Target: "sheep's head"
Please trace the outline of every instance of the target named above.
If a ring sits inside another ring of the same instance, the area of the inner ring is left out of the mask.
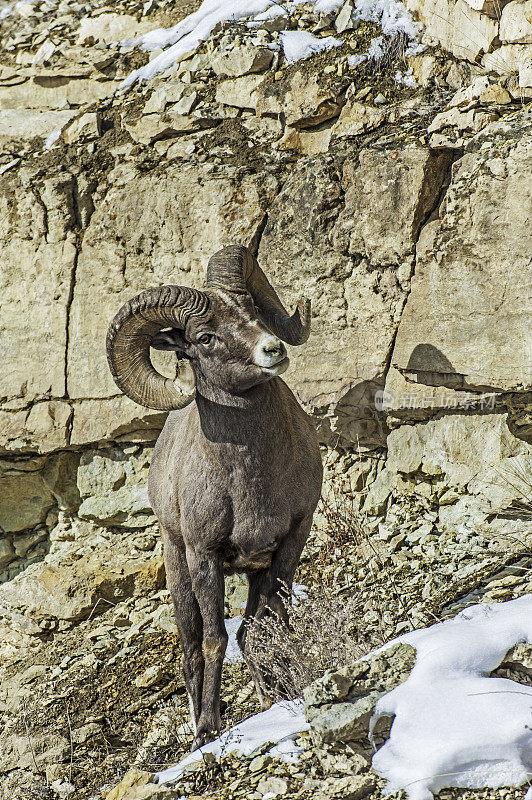
[[[162,331],[153,338],[151,345],[154,349],[174,350],[179,358],[185,358],[192,363],[196,377],[204,384],[212,385],[232,394],[238,394],[285,371],[289,362],[285,345],[279,338],[273,335],[259,319],[252,300],[248,295],[240,296],[214,290],[206,292],[210,307],[205,315],[190,318],[183,331],[176,329]]]
[[[232,394],[238,394],[285,371],[289,363],[284,342],[294,345],[301,344],[308,338],[310,325],[310,302],[302,298],[294,315],[289,316],[251,253],[242,246],[229,246],[218,252],[209,263],[207,273],[207,288],[205,292],[184,287],[168,286],[142,292],[122,307],[111,324],[107,337],[107,352],[111,371],[118,386],[130,397],[141,405],[164,410],[181,408],[193,399],[194,394],[183,395],[172,381],[156,372],[150,361],[150,347],[175,351],[178,357],[190,360],[197,378]]]

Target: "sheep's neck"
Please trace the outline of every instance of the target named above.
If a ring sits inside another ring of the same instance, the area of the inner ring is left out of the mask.
[[[254,387],[241,396],[235,396],[210,387],[205,391],[201,385],[196,391],[196,405],[198,410],[202,432],[208,441],[243,446],[254,451],[260,448],[265,435],[271,447],[271,438],[273,429],[282,436],[289,433],[285,429],[287,423],[280,411],[279,383],[281,378],[275,378],[265,383]]]
[[[238,409],[251,409],[260,407],[266,401],[270,394],[270,388],[271,381],[252,387],[248,391],[241,395],[234,395],[210,384],[202,380],[200,376],[196,374],[196,399],[200,413],[208,407],[202,400],[207,400],[211,404]]]

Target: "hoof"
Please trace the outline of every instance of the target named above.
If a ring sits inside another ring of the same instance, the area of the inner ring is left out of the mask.
[[[193,741],[191,748],[191,752],[192,752],[203,746],[216,739],[218,735],[218,731],[203,731],[205,732],[198,731]]]
[[[262,697],[260,701],[261,705],[261,709],[262,711],[266,711],[270,709],[273,704],[273,700],[269,697]]]

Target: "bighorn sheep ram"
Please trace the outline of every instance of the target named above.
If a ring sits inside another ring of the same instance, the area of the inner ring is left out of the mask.
[[[183,670],[196,732],[194,747],[209,741],[220,728],[220,689],[222,664],[228,639],[224,622],[224,574],[247,573],[249,584],[248,602],[237,639],[246,658],[246,621],[271,613],[286,616],[281,597],[283,584],[291,585],[319,498],[322,478],[322,465],[314,426],[280,376],[290,363],[283,342],[300,346],[310,335],[310,302],[303,297],[290,317],[251,253],[245,246],[227,246],[214,255],[208,264],[206,291],[172,285],[148,289],[125,304],[112,321],[107,336],[107,351],[111,372],[119,388],[137,403],[154,409],[171,410],[154,450],[149,477],[149,498],[160,525],[168,581],[183,649]],[[150,360],[150,347],[175,351],[178,359],[188,359],[195,375],[195,394],[183,397],[173,381],[157,373]],[[263,707],[268,707],[272,679],[262,673],[247,659]]]

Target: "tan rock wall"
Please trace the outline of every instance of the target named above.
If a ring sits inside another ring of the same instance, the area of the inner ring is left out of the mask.
[[[406,0],[406,6],[421,22],[424,28],[423,41],[428,44],[439,44],[458,58],[482,65],[500,75],[513,73],[532,56],[532,16],[529,2],[519,0],[496,2],[489,0]],[[528,87],[529,83],[522,83],[523,88]]]
[[[413,11],[424,25],[424,41],[428,43],[438,43],[451,52],[459,59],[467,59],[474,62],[493,47],[498,37],[499,26],[498,21],[487,14],[476,10],[465,0],[407,0],[406,4],[409,10]]]
[[[151,535],[154,521],[146,497],[146,475],[152,446],[166,415],[143,409],[118,393],[105,364],[104,341],[108,323],[124,301],[148,286],[171,282],[202,286],[207,259],[219,247],[236,240],[258,248],[259,260],[288,306],[304,293],[313,301],[313,324],[310,342],[294,351],[287,379],[315,417],[323,442],[344,448],[390,454],[385,470],[359,463],[349,481],[356,492],[369,493],[363,507],[367,514],[390,514],[401,499],[413,496],[443,509],[438,524],[449,527],[467,518],[482,527],[493,513],[523,498],[524,488],[488,491],[495,473],[511,459],[529,459],[526,388],[530,386],[530,310],[527,302],[530,220],[530,126],[525,117],[511,125],[497,122],[470,143],[461,160],[449,150],[422,146],[366,148],[337,161],[331,153],[301,159],[282,175],[272,170],[256,173],[203,162],[175,163],[147,171],[134,158],[97,177],[75,167],[20,171],[3,183],[0,252],[4,297],[1,334],[7,367],[1,377],[0,432],[4,458],[0,527],[4,576],[13,578],[19,569],[64,546],[76,548],[114,530]],[[485,463],[485,442],[508,451],[493,458],[492,471],[479,468],[457,485],[461,464]],[[175,368],[173,357],[159,365],[171,377]]]
[[[0,397],[15,398],[22,404],[49,397],[63,397],[65,390],[65,356],[67,332],[67,311],[76,257],[76,248],[74,240],[73,179],[71,175],[52,178],[40,183],[30,174],[22,173],[16,184],[8,176],[2,179],[0,226],[1,251],[0,282],[3,297],[2,308],[3,351],[5,356],[5,366],[0,377]],[[39,331],[28,348],[31,319]]]
[[[419,251],[412,287],[397,334],[392,363],[410,382],[435,383],[430,373],[440,373],[439,385],[478,390],[510,390],[531,388],[532,380],[532,330],[529,324],[532,305],[532,285],[530,279],[530,221],[528,209],[532,208],[532,139],[528,132],[509,149],[502,136],[478,151],[467,153],[458,164],[430,240]]]

